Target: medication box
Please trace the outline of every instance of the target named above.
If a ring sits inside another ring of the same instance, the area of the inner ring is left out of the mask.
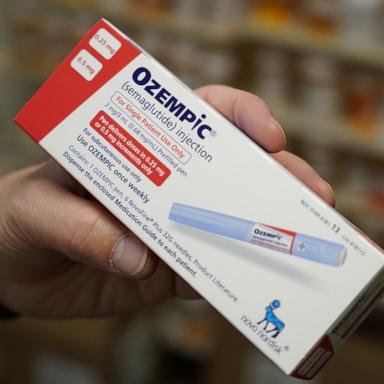
[[[222,116],[203,101],[156,61],[107,21],[101,19],[88,33],[16,117],[16,122],[95,197],[221,313],[244,335],[287,374],[304,379],[312,379],[331,357],[339,346],[358,326],[382,296],[384,283],[384,256],[382,251],[364,236],[345,219],[288,172]]]

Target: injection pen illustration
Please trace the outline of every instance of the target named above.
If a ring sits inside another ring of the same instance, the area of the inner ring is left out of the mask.
[[[339,244],[322,239],[274,227],[224,214],[211,211],[182,204],[174,203],[171,208],[169,216],[170,220],[202,230],[274,250],[280,252],[315,262],[335,267],[341,266],[344,262],[346,257],[346,248]]]

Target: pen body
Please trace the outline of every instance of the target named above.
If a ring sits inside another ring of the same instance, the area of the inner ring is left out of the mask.
[[[270,249],[285,254],[336,267],[344,263],[346,255],[346,248],[339,244],[322,239],[251,221],[224,214],[203,209],[175,203],[172,207],[170,212],[169,219],[198,229],[246,242],[261,247]]]

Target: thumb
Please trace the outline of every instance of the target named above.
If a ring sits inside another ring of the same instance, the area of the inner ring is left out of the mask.
[[[34,207],[28,220],[38,240],[40,246],[60,252],[75,261],[100,269],[137,279],[145,278],[152,274],[155,270],[157,258],[143,243],[105,209],[97,203],[78,196],[68,191],[61,186],[51,182],[44,182],[30,189],[27,204]]]
[[[71,204],[71,209],[66,215],[63,225],[67,222],[68,226],[72,226],[71,230],[67,232],[67,236],[59,240],[60,251],[75,260],[95,267],[122,274],[128,277],[137,278],[147,277],[153,270],[154,263],[148,249],[140,239],[139,239],[102,207],[96,203],[77,198],[77,204]],[[53,233],[53,243],[57,243],[56,238],[56,233]]]

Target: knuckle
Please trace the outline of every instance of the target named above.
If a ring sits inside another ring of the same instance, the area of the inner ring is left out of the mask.
[[[67,242],[64,246],[73,256],[73,257],[90,264],[96,265],[101,263],[105,266],[109,266],[109,260],[116,242],[120,234],[115,234],[110,232],[105,218],[103,214],[92,210],[85,209],[81,214],[82,220],[74,225],[70,232]]]
[[[7,194],[6,202],[4,205],[4,215],[2,215],[3,223],[9,234],[13,234],[16,237],[31,241],[35,238],[36,232],[34,223],[38,220],[38,194],[41,194],[37,185],[32,181],[30,182],[23,182],[10,185],[10,189]]]
[[[9,195],[7,203],[7,207],[8,215],[18,221],[21,221],[26,218],[33,209],[36,208],[37,202],[37,196],[42,193],[38,189],[40,188],[33,182],[28,183],[22,183],[16,186]]]
[[[93,238],[95,237],[96,229],[99,225],[100,219],[97,215],[88,215],[87,212],[84,212],[83,219],[81,222],[76,224],[71,231],[71,235],[68,240],[68,248],[70,252],[77,253],[84,253],[87,249]]]

